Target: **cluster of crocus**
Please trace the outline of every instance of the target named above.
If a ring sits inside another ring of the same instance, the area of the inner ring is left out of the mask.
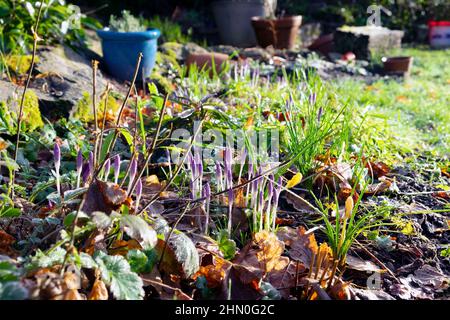
[[[204,232],[205,230],[205,235],[208,235],[208,231],[210,216],[210,209],[211,193],[210,184],[207,182],[203,188],[203,190],[202,197],[205,198],[205,205],[204,203],[206,217],[205,221],[205,225]]]
[[[89,154],[87,163],[84,162],[82,151],[78,150],[76,161],[76,187],[77,189],[81,187],[81,178],[84,184],[88,182],[92,177],[94,173],[94,156],[92,150]],[[114,173],[114,183],[118,185],[120,172],[121,162],[120,155],[116,154],[111,160],[109,159],[105,160],[102,171],[102,179],[107,182],[108,180],[112,166]],[[55,143],[54,150],[54,159],[56,183],[58,194],[61,194],[60,181],[60,177],[61,153],[59,145]],[[137,161],[135,157],[133,157],[130,164],[130,170],[128,180],[128,192],[136,177],[137,171]],[[134,191],[136,200],[135,205],[136,210],[138,209],[140,201],[142,197],[143,186],[141,178],[136,183]]]
[[[232,225],[232,211],[234,199],[233,186],[232,164],[233,159],[232,150],[230,147],[226,147],[224,151],[224,158],[225,178],[226,188],[228,191],[227,198],[228,196],[228,234],[231,235]]]
[[[202,197],[203,172],[203,165],[200,153],[196,148],[193,156],[190,152],[187,157],[187,166],[190,173],[190,182],[191,196],[193,200],[197,199]]]
[[[275,229],[276,216],[279,198],[282,187],[282,180],[280,176],[276,182],[272,173],[267,177],[265,177],[261,167],[255,173],[253,163],[249,167],[248,176],[249,180],[254,179],[247,189],[247,194],[246,198],[250,200],[250,206],[252,209],[253,232],[264,230],[270,231]]]
[[[135,156],[133,156],[131,160],[129,173],[128,182],[127,194],[130,194],[131,188],[135,179],[137,172],[137,161]]]
[[[234,81],[237,82],[240,80],[244,80],[245,79],[249,76],[251,72],[250,67],[248,63],[243,63],[239,64],[236,64],[234,68],[233,67],[234,75]]]
[[[203,186],[203,176],[204,170],[201,156],[199,148],[194,147],[193,154],[191,152],[187,156],[187,167],[190,172],[190,180],[189,185],[191,192],[191,199],[194,200],[205,197],[206,190]],[[203,230],[207,233],[209,221],[209,209],[206,208],[206,199],[202,204],[207,216]],[[202,223],[200,214],[197,217],[197,223],[201,229],[202,227]],[[210,198],[210,191],[208,196]],[[209,206],[209,199],[208,201],[208,208]]]

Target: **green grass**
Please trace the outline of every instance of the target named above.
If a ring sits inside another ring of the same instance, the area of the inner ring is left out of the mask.
[[[366,126],[370,130],[362,132],[361,139],[365,139],[372,150],[385,160],[392,162],[399,158],[403,158],[408,155],[414,156],[429,152],[436,157],[448,156],[450,149],[448,143],[450,136],[450,113],[447,108],[450,104],[450,75],[446,74],[446,70],[450,70],[450,50],[431,50],[427,48],[408,48],[390,53],[392,55],[410,55],[414,57],[412,72],[410,78],[400,82],[393,80],[380,80],[370,85],[353,80],[348,80],[334,84],[340,99],[351,101],[355,108],[355,112],[362,113],[366,109],[371,116],[367,118]]]

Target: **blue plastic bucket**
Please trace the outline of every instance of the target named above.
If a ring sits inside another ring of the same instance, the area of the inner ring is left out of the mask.
[[[97,34],[101,38],[102,42],[103,59],[107,66],[109,73],[116,78],[125,81],[131,81],[135,70],[138,55],[142,52],[143,56],[138,76],[138,79],[149,76],[155,63],[157,48],[157,41],[161,32],[157,29],[150,29],[140,32],[121,32],[109,31],[107,28],[102,30],[97,30]]]

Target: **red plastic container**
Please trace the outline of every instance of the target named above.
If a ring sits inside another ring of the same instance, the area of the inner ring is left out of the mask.
[[[450,47],[450,21],[429,21],[428,25],[429,29],[429,42],[431,47],[436,48],[445,48]]]

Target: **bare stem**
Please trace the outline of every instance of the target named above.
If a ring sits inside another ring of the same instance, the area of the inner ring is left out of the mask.
[[[17,121],[17,126],[16,141],[14,155],[14,161],[17,162],[19,146],[20,138],[21,127],[23,118],[23,111],[26,92],[29,86],[31,79],[32,73],[34,68],[38,41],[42,39],[38,35],[38,29],[44,2],[45,1],[41,1],[39,9],[38,14],[34,28],[31,29],[34,41],[33,43],[33,47],[31,63],[28,73],[24,89],[22,94]],[[12,174],[12,178],[10,182],[11,186],[11,197],[14,198],[14,186],[15,182],[16,170],[14,169]]]
[[[97,165],[98,149],[98,119],[97,115],[96,94],[96,82],[98,65],[98,61],[94,60],[92,60],[93,81],[92,98],[92,105],[94,117],[94,138],[95,140],[93,153],[94,155],[94,169],[95,169]]]
[[[131,187],[129,191],[128,196],[130,196],[133,192],[137,183],[142,176],[146,168],[149,163],[157,142],[160,131],[161,130],[162,122],[165,112],[166,108],[166,104],[168,99],[168,95],[166,95],[164,99],[162,108],[159,115],[159,119],[158,121],[157,128],[154,135],[151,147],[150,148],[147,152],[146,158],[144,162],[144,164],[138,175],[137,175],[132,183]]]

